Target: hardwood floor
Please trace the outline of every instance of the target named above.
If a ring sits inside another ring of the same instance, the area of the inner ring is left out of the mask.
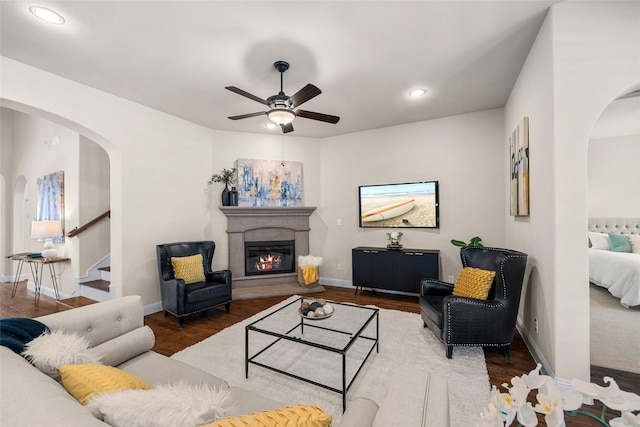
[[[186,318],[183,331],[178,330],[178,323],[176,318],[172,316],[165,317],[162,311],[145,317],[145,322],[156,334],[156,343],[154,351],[169,356],[259,312],[287,298],[286,296],[236,301],[232,302],[230,314],[225,312],[224,307],[208,311],[205,315],[197,315]],[[511,378],[527,373],[535,367],[535,363],[522,338],[517,331],[511,349],[511,358],[505,360],[500,349],[485,348],[485,357],[491,384],[498,386],[510,382]],[[70,308],[43,294],[38,307],[34,306],[34,293],[27,290],[24,282],[20,284],[15,298],[11,298],[12,283],[0,283],[2,287],[0,295],[0,316],[5,317],[36,317]],[[417,297],[401,296],[364,291],[355,295],[353,289],[325,286],[326,292],[308,295],[329,299],[365,305],[371,304],[383,308],[419,313]],[[602,378],[607,375],[615,378],[622,390],[640,394],[640,375],[592,367],[591,373],[594,382],[603,385]],[[582,416],[577,418],[565,417],[567,427],[598,426],[600,425]],[[598,403],[589,409],[599,416],[602,407]],[[544,425],[544,419],[539,416],[540,425]],[[78,301],[79,306],[87,301]]]

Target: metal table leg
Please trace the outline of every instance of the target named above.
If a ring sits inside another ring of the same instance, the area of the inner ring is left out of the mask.
[[[17,268],[16,275],[14,278],[14,280],[12,292],[12,298],[14,298],[16,293],[20,277],[22,273],[22,269],[24,264],[24,260],[23,259],[19,259]]]

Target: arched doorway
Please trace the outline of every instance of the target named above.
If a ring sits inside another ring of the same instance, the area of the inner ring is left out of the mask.
[[[16,126],[24,131],[33,123],[37,129],[52,127],[68,137],[60,139],[60,147],[66,144],[73,148],[63,153],[65,169],[69,168],[65,174],[65,206],[66,233],[76,226],[82,226],[104,212],[110,210],[111,199],[110,190],[111,160],[111,144],[95,133],[56,115],[17,103],[1,100],[3,109],[13,115],[11,126]],[[36,178],[28,174],[36,170],[30,170],[24,156],[30,156],[23,151],[17,156],[21,160],[22,168],[16,167],[4,178],[12,183],[5,183],[2,204],[7,215],[2,215],[2,226],[4,230],[10,230],[10,236],[3,235],[5,253],[12,253],[37,250],[30,238],[30,229],[35,210],[34,184],[28,184]],[[89,266],[98,262],[100,258],[89,259],[88,254],[95,255],[95,245],[103,249],[103,257],[111,252],[112,235],[108,219],[105,225],[98,225],[81,237],[66,238],[64,246],[66,256],[72,259],[71,268],[66,269],[66,295],[74,294],[76,290],[76,281],[85,281]],[[15,139],[28,140],[31,135],[42,136],[35,131],[25,136],[17,133],[7,138],[13,144]],[[100,189],[102,198],[101,207],[96,203]],[[45,166],[43,170],[37,169],[39,174],[48,167],[60,166],[53,161],[51,166]],[[5,269],[12,271],[13,266],[7,265]],[[45,149],[45,156],[52,157]],[[94,213],[95,209],[100,209],[99,214]],[[22,170],[28,171],[25,178]],[[102,179],[102,185],[96,179]],[[94,233],[93,237],[84,237]],[[99,245],[91,244],[98,241]],[[75,135],[72,139],[67,136]],[[67,156],[73,160],[66,160]],[[53,147],[48,147],[51,152]]]
[[[599,228],[607,223],[601,219],[610,219],[611,224],[615,218],[640,218],[640,174],[636,164],[640,154],[640,91],[637,91],[639,84],[627,90],[605,107],[591,130],[588,147],[587,208],[591,224],[597,217]],[[640,366],[637,362],[638,346],[637,340],[629,340],[627,336],[635,336],[640,329],[640,307],[628,309],[622,307],[620,300],[605,288],[609,283],[604,282],[599,286],[590,283],[590,309],[591,365],[592,381],[599,381],[606,375],[616,378],[622,376],[614,371],[628,372],[640,379]],[[592,256],[607,255],[591,248]],[[597,271],[596,259],[591,259],[594,264],[589,268]],[[597,231],[605,232],[610,231],[603,228]]]

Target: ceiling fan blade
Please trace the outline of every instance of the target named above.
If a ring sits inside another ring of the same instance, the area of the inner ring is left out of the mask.
[[[311,84],[307,84],[306,86],[301,89],[290,98],[292,105],[292,109],[315,97],[322,93],[320,89],[315,86]]]
[[[308,111],[304,110],[296,110],[295,112],[297,116],[310,119],[336,124],[340,119],[340,117],[321,113]]]
[[[294,129],[292,123],[288,123],[290,124],[282,125],[281,126],[283,133],[288,133],[293,131]]]
[[[234,116],[227,117],[232,120],[236,120],[248,118],[255,117],[268,114],[266,113],[268,112],[257,112],[253,113],[246,114]]]
[[[228,86],[224,88],[240,95],[248,98],[265,105],[268,105],[267,101],[247,92],[234,86]]]

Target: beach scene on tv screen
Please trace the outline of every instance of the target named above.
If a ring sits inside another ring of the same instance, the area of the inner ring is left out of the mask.
[[[360,187],[360,223],[362,227],[437,227],[437,219],[436,182],[431,182],[418,183],[363,186]]]

